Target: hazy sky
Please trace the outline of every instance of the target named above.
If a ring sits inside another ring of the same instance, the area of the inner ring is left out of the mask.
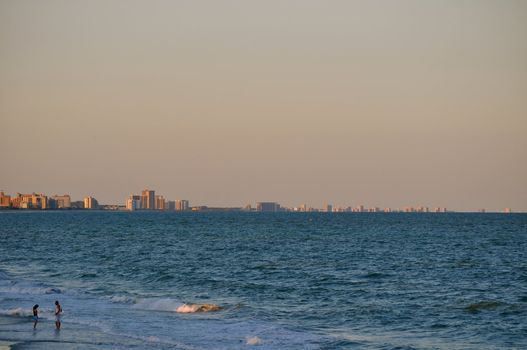
[[[289,205],[356,205],[401,207],[407,205],[445,206],[456,210],[499,209],[527,210],[527,1],[482,0],[350,1],[195,1],[46,1],[0,0],[0,189],[10,192],[70,193],[76,200],[91,194],[103,203],[122,203],[127,195],[150,187],[170,199],[185,198],[196,204],[239,206],[267,200]]]

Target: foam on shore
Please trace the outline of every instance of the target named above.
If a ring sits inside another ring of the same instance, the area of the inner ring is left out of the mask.
[[[0,340],[0,350],[11,350],[11,346],[15,345],[17,343],[12,342],[8,342]]]

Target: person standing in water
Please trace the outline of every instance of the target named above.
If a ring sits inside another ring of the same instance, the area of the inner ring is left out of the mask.
[[[59,301],[55,301],[55,321],[56,329],[59,330],[60,330],[61,326],[61,315],[63,311],[60,304],[59,305]]]
[[[33,307],[33,316],[34,324],[34,328],[36,328],[38,321],[38,311],[39,305],[37,304],[36,303]]]

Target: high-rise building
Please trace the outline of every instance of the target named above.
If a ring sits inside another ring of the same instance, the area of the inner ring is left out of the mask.
[[[187,200],[176,200],[176,210],[179,211],[185,211],[189,210],[189,201]]]
[[[154,210],[155,208],[155,191],[146,189],[142,191],[141,198],[141,209]]]
[[[66,194],[62,195],[63,196],[56,195],[50,198],[54,200],[54,208],[59,209],[69,209],[71,206],[71,199],[70,195]]]
[[[176,210],[176,202],[174,201],[168,201],[167,204],[167,209],[170,210]]]
[[[166,208],[166,202],[163,196],[161,195],[156,195],[155,198],[155,209],[158,210],[165,210]]]
[[[90,196],[88,196],[84,198],[84,208],[87,209],[97,209],[99,205],[98,206],[98,201],[94,198]]]
[[[141,209],[141,196],[131,194],[127,199],[125,205],[126,209],[132,211]]]
[[[278,203],[274,202],[259,202],[258,201],[256,210],[260,212],[276,212],[280,210],[280,206]]]
[[[333,206],[330,204],[326,204],[325,206],[325,210],[323,211],[328,212],[332,212],[333,210]]]
[[[48,200],[46,195],[34,193],[30,194],[25,194],[17,193],[17,197],[11,198],[11,205],[13,208],[28,209],[47,209],[47,204]]]

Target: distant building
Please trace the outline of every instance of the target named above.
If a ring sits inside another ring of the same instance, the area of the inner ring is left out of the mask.
[[[84,201],[82,200],[80,201],[75,201],[71,202],[71,208],[74,209],[83,209],[84,207]]]
[[[176,210],[176,202],[174,201],[168,201],[167,204],[167,210]]]
[[[203,211],[207,211],[208,209],[208,207],[206,206],[196,206],[191,208],[191,210],[194,212]]]
[[[48,199],[46,195],[34,193],[30,194],[25,194],[17,193],[16,197],[11,198],[11,207],[21,209],[47,209],[48,207],[47,205]]]
[[[258,201],[256,210],[260,212],[277,212],[280,210],[280,206],[278,203],[272,202],[259,202]]]
[[[512,209],[510,208],[505,208],[503,212],[506,213],[512,213]]]
[[[155,191],[146,189],[142,191],[141,198],[141,209],[154,210],[155,208]]]
[[[189,210],[189,201],[187,200],[176,200],[176,210],[179,211],[185,211]]]
[[[129,196],[126,201],[125,206],[126,209],[132,211],[141,209],[141,196],[132,194],[132,195]]]
[[[323,211],[328,212],[332,212],[333,210],[333,206],[330,204],[326,204],[325,206],[325,210]]]
[[[50,198],[54,201],[54,209],[67,209],[71,208],[71,199],[70,195],[66,194],[62,195],[63,196],[56,195]]]
[[[7,195],[4,194],[4,192],[0,192],[0,209],[6,209],[11,207],[11,196]]]
[[[84,198],[84,209],[98,209],[99,205],[97,200],[94,198],[90,196],[88,196]]]
[[[21,208],[22,197],[19,195],[15,196],[13,196],[10,201],[11,207],[12,208],[16,209]]]
[[[155,198],[155,209],[158,210],[166,210],[166,202],[163,196],[161,195],[156,195]]]

